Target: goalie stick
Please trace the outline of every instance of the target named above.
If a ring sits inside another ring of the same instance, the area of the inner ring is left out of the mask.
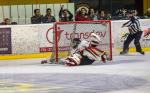
[[[77,25],[75,24],[73,24],[73,33],[70,40],[70,50],[72,47],[73,39],[75,38],[75,34]],[[68,57],[70,55],[71,51],[68,53]]]

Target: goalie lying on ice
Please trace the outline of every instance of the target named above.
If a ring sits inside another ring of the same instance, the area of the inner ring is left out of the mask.
[[[73,39],[72,44],[72,48],[73,48],[71,52],[70,56],[65,59],[61,60],[66,64],[64,65],[70,66],[85,65],[89,65],[93,63],[95,61],[99,61],[106,62],[106,56],[107,58],[106,52],[101,50],[97,48],[100,43],[100,37],[97,35],[93,33],[92,33],[89,41],[84,40],[80,41],[81,40],[77,38]]]

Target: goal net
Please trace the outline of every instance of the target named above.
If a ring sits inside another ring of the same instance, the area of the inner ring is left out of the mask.
[[[101,42],[99,46],[97,47],[100,48],[102,50],[106,51],[108,55],[108,59],[112,60],[112,48],[111,31],[111,22],[107,20],[102,20],[104,21],[90,21],[74,22],[56,22],[54,26],[54,48],[52,55],[51,60],[55,61],[56,63],[60,61],[60,59],[67,57],[70,53],[71,49],[71,42],[73,39],[74,38],[80,38],[82,42],[82,39],[87,40],[89,40],[91,33],[96,33],[101,38]]]

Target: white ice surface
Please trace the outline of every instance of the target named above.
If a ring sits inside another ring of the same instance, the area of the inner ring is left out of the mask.
[[[92,74],[90,73],[98,74],[117,75],[133,76],[136,77],[141,78],[148,81],[149,82],[143,85],[132,89],[119,90],[104,92],[107,93],[150,93],[150,57],[150,53],[146,53],[146,55],[141,55],[137,53],[133,53],[135,54],[132,54],[124,56],[114,56],[112,62],[102,63],[97,63],[97,62],[92,65],[84,66],[71,67],[67,67],[62,65],[41,64],[40,63],[41,60],[44,60],[42,59],[28,59],[22,60],[24,59],[18,60],[0,60],[0,74],[11,73],[49,73],[49,74],[54,73],[83,73]]]

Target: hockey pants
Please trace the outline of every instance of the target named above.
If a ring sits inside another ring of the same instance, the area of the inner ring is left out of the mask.
[[[139,31],[134,34],[129,34],[126,40],[124,41],[123,52],[126,53],[129,51],[129,45],[132,41],[133,40],[134,40],[134,44],[136,48],[137,53],[138,52],[141,52],[142,51],[140,43],[141,35],[142,35],[142,31]]]

